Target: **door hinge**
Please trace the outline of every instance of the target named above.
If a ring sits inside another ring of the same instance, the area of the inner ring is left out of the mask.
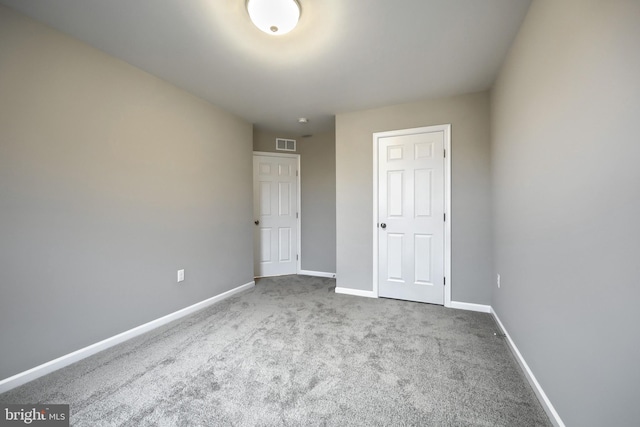
[[[446,277],[444,277],[444,284],[446,287]]]
[[[296,218],[299,218],[299,214],[300,213],[296,212]]]
[[[444,213],[444,220],[446,223],[446,213]]]
[[[296,260],[299,260],[299,256],[298,253],[296,256]]]
[[[297,171],[296,169],[296,177],[300,176],[298,175],[299,173],[298,169]]]
[[[446,148],[444,151],[444,156],[446,159]]]

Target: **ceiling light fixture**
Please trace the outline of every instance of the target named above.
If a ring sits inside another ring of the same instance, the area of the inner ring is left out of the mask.
[[[249,15],[254,25],[264,32],[273,35],[282,35],[291,31],[297,24],[301,13],[301,9],[297,0],[247,0],[246,5]]]
[[[307,118],[303,117],[302,117],[298,119],[298,123],[303,124],[309,123],[308,122],[309,120]]]

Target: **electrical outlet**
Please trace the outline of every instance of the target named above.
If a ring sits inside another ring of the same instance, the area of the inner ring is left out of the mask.
[[[497,274],[496,283],[497,283],[497,287],[500,288],[501,286],[501,278],[500,274]]]
[[[184,281],[185,273],[184,269],[181,269],[177,271],[177,282],[181,282]]]

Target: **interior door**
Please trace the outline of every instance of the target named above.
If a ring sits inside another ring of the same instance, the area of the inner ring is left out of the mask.
[[[298,214],[297,209],[298,203],[297,156],[282,156],[266,155],[253,155],[254,197],[254,276],[259,277],[297,274],[298,240]]]
[[[393,132],[377,134],[378,156],[378,296],[444,305],[444,241],[445,219],[444,130],[431,131],[423,128],[411,131],[412,133]]]

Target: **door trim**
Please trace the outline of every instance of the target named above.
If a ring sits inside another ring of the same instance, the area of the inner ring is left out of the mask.
[[[451,307],[451,289],[452,285],[451,274],[451,226],[453,217],[451,211],[451,124],[438,125],[373,133],[373,221],[372,225],[373,245],[373,296],[377,298],[379,297],[378,251],[379,247],[378,219],[378,139],[382,137],[400,136],[424,132],[444,131],[444,147],[446,154],[444,165],[444,211],[446,215],[444,234],[444,274],[446,281],[444,292],[444,307]]]
[[[296,226],[297,228],[297,251],[296,274],[300,274],[301,269],[302,257],[301,234],[301,223],[302,219],[301,204],[301,177],[300,158],[300,154],[293,154],[269,152],[253,151],[252,160],[254,156],[278,157],[283,158],[295,158],[296,162],[297,176],[296,175],[297,195],[297,204],[296,208],[298,215]]]

